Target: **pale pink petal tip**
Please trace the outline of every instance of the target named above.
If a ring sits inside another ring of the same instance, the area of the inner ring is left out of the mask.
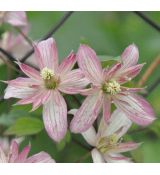
[[[123,65],[125,68],[133,66],[137,64],[139,56],[139,52],[137,46],[134,44],[132,44],[128,46],[124,51],[121,56],[123,64]]]

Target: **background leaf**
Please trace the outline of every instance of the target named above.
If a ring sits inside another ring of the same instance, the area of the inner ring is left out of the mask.
[[[15,124],[8,128],[5,132],[6,135],[13,135],[20,136],[31,135],[39,133],[43,128],[43,124],[42,121],[36,118],[24,117],[23,118],[19,118],[15,123]]]

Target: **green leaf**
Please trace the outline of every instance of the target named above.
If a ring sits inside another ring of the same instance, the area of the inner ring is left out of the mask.
[[[24,118],[19,118],[15,123],[15,124],[10,127],[10,128],[5,131],[5,134],[8,135],[14,135],[19,136],[32,135],[38,133],[43,129],[43,125],[42,121],[36,118],[26,117],[22,117]]]
[[[111,65],[116,62],[120,60],[120,56],[115,57],[106,55],[98,55],[98,57],[100,60],[103,68],[104,68]]]

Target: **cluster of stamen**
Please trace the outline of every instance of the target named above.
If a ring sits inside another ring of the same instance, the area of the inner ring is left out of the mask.
[[[106,93],[110,93],[108,94],[114,95],[120,92],[121,92],[121,87],[119,83],[114,80],[109,80],[111,81],[105,82],[102,86],[102,90]]]
[[[48,89],[55,89],[58,83],[58,81],[55,76],[54,72],[50,69],[46,67],[42,69],[40,74],[42,78],[44,81],[45,87]]]
[[[100,138],[100,139],[97,144],[97,149],[102,153],[106,153],[107,151],[116,147],[118,143],[117,136],[114,134],[108,137],[104,137]]]

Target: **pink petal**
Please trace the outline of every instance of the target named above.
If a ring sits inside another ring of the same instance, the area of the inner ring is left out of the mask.
[[[75,114],[74,117],[71,122],[70,128],[72,132],[77,133],[83,132],[90,128],[91,126],[98,116],[99,113],[102,106],[103,96],[101,91],[97,91],[96,93],[91,95],[86,98],[81,106]]]
[[[122,91],[131,92],[131,93],[140,92],[144,92],[145,90],[145,88],[131,88],[121,87]]]
[[[124,94],[119,95],[117,100],[114,100],[115,105],[120,109],[134,122],[140,125],[145,126],[150,124],[155,120],[155,116],[152,107],[150,105],[144,98],[133,93],[128,94],[128,91],[127,94],[123,93]]]
[[[101,129],[99,129],[99,132],[101,132],[101,136],[104,137],[108,137],[114,134],[116,134],[117,138],[118,139],[124,135],[128,130],[131,127],[132,123],[130,119],[127,119],[129,118],[125,115],[126,114],[120,111],[121,110],[116,109],[112,114],[110,119],[107,124],[107,126]]]
[[[128,142],[126,143],[121,143],[117,146],[116,147],[115,149],[111,150],[111,152],[118,153],[127,152],[138,148],[141,144],[142,143]]]
[[[28,158],[25,162],[26,163],[55,163],[55,160],[51,158],[51,156],[45,152],[41,151],[43,152],[40,152]]]
[[[26,26],[27,24],[27,20],[26,13],[22,11],[9,11],[11,12],[6,12],[4,19],[4,21],[14,26]]]
[[[96,132],[93,126],[91,126],[87,131],[83,132],[82,131],[82,136],[83,136],[87,143],[94,147],[95,145],[96,147]]]
[[[71,71],[74,66],[76,62],[76,57],[74,53],[72,52],[71,52],[68,57],[63,60],[58,69],[59,74],[63,75],[62,74],[64,75],[70,71]]]
[[[34,47],[35,51],[36,59],[40,69],[43,69],[45,67],[49,68],[55,72],[57,71],[58,67],[58,55],[56,43],[54,39],[53,38],[49,38],[49,39],[42,41],[37,44],[36,43]]]
[[[70,72],[65,75],[64,74],[61,78],[61,81],[58,88],[63,92],[69,94],[74,94],[79,93],[79,91],[83,89],[86,85],[88,85],[89,82],[88,79],[85,78],[84,75],[80,69],[76,69],[71,71]]]
[[[41,77],[39,72],[35,69],[25,64],[18,62],[17,63],[22,71],[29,77],[34,80],[40,82],[41,82]]]
[[[33,111],[37,109],[38,107],[47,102],[49,98],[51,95],[51,91],[49,90],[39,89],[41,90],[38,90],[33,94],[32,95],[17,102],[16,104],[21,105],[33,103],[33,107],[31,111]]]
[[[98,89],[99,91],[100,87],[90,87],[92,88],[84,89],[83,89],[79,91],[81,95],[86,96],[91,95],[97,92]]]
[[[8,161],[6,156],[1,145],[0,146],[0,163],[7,163]]]
[[[13,80],[11,80],[4,82],[11,86],[20,88],[21,87],[28,87],[33,88],[37,86],[39,86],[39,82],[37,82],[34,80],[30,78],[25,78],[19,77]]]
[[[129,45],[124,51],[121,56],[122,61],[123,65],[123,67],[122,65],[123,69],[128,68],[137,64],[139,56],[139,52],[137,46],[133,44],[131,45]]]
[[[94,84],[100,84],[102,81],[102,68],[99,60],[96,55],[95,51],[88,46],[86,45],[80,45],[77,55],[78,64],[79,66],[82,70],[87,78]]]
[[[138,75],[144,65],[145,64],[140,64],[124,69],[123,68],[119,70],[116,74],[114,78],[120,83],[121,83],[121,84],[131,80]]]
[[[95,148],[95,150],[94,148],[91,152],[92,158],[94,163],[104,163],[105,161],[103,157],[99,151]]]
[[[45,127],[48,134],[52,139],[58,142],[65,136],[67,129],[67,108],[66,103],[64,100],[64,99],[60,93],[56,90],[51,94],[51,96],[50,100],[46,103],[44,104],[43,113],[43,118]]]
[[[113,154],[110,153],[109,154],[105,154],[104,157],[106,162],[111,163],[131,163],[130,158],[124,156],[120,154],[115,154],[111,153]]]
[[[103,103],[103,117],[106,123],[107,123],[110,117],[110,116],[111,110],[110,112],[111,108],[111,104],[110,100],[109,100],[106,98],[104,98]]]
[[[21,86],[23,87],[18,86],[20,87],[16,87],[9,85],[8,86],[5,90],[5,92],[4,99],[15,98],[20,98],[20,99],[29,97],[29,96],[34,94],[37,90],[33,88],[25,87]]]
[[[26,160],[30,150],[30,146],[26,146],[22,151],[23,152],[19,153],[18,157],[16,158],[14,162],[17,163],[24,163]]]
[[[103,69],[103,77],[105,81],[110,80],[114,75],[121,67],[121,63],[117,63],[110,68],[111,69],[105,69],[107,68]]]
[[[10,150],[9,156],[10,154],[9,162],[12,163],[16,160],[18,156],[19,148],[17,147],[19,147],[16,141],[13,140],[11,143]]]

